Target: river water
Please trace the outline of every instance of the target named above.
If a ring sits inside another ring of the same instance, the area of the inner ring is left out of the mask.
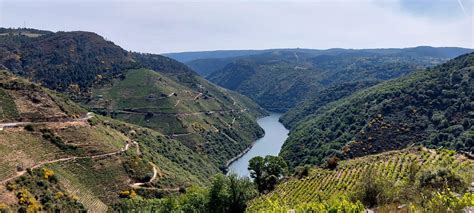
[[[269,116],[258,119],[257,122],[265,131],[265,136],[257,140],[252,148],[245,154],[240,158],[229,165],[229,171],[237,174],[240,176],[249,176],[248,168],[248,161],[252,158],[256,156],[278,155],[285,140],[287,139],[289,131],[278,121],[282,114],[276,113],[271,113]]]

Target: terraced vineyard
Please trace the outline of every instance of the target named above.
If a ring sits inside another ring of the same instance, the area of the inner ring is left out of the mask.
[[[457,154],[453,151],[447,150],[434,150],[423,148],[411,148],[406,150],[389,152],[340,162],[336,170],[321,169],[317,168],[313,169],[308,176],[301,179],[293,178],[277,186],[275,190],[252,201],[249,206],[248,211],[251,212],[288,209],[304,205],[311,205],[322,201],[345,197],[354,190],[357,184],[361,179],[363,175],[370,171],[375,172],[375,176],[381,177],[383,180],[398,182],[406,181],[409,168],[412,163],[418,164],[421,170],[438,167],[445,167],[451,169],[469,182],[472,182],[474,177],[474,162],[463,155]]]
[[[79,180],[63,170],[59,167],[54,167],[59,179],[61,184],[68,192],[76,197],[80,203],[82,203],[89,211],[98,212],[106,212],[108,208],[106,204],[105,204],[98,198],[92,192],[86,188],[82,187],[82,185],[78,184]],[[81,186],[81,188],[77,187]]]

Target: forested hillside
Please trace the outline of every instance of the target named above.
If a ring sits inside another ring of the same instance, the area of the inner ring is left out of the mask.
[[[382,83],[331,103],[317,110],[314,116],[309,117],[295,127],[291,132],[280,153],[293,167],[298,165],[311,164],[321,165],[331,156],[339,158],[349,158],[402,148],[412,144],[422,144],[429,147],[443,147],[463,151],[474,151],[473,113],[474,69],[474,54],[470,53],[459,57],[439,66],[419,71],[402,78]]]
[[[14,73],[29,79],[51,89],[65,93],[84,106],[98,113],[116,118],[120,120],[154,129],[181,142],[187,147],[208,158],[217,166],[225,166],[227,161],[244,150],[256,139],[263,135],[263,131],[255,121],[256,117],[263,116],[266,112],[250,100],[245,97],[215,86],[199,76],[185,65],[170,58],[158,55],[127,52],[113,43],[94,33],[86,32],[60,32],[56,33],[40,31],[33,37],[23,31],[5,29],[6,33],[0,35],[0,63]]]
[[[355,82],[345,83],[327,88],[299,103],[294,107],[288,110],[280,119],[280,120],[286,127],[290,129],[295,126],[299,122],[307,117],[317,115],[325,110],[319,110],[330,103],[351,95],[356,91],[364,89],[373,86],[382,81],[357,81]]]
[[[126,51],[94,33],[77,31],[78,32],[70,32],[46,33],[39,36],[32,37],[24,35],[8,34],[0,36],[0,62],[12,72],[21,76],[30,78],[37,82],[41,82],[44,86],[61,92],[68,91],[78,94],[87,93],[89,88],[95,83],[102,80],[108,80],[121,76],[125,70],[136,65]]]
[[[212,82],[229,89],[237,91],[251,98],[268,110],[284,112],[293,107],[299,102],[315,96],[325,89],[347,83],[386,80],[406,75],[414,70],[438,64],[458,55],[469,52],[469,49],[453,48],[418,47],[403,49],[380,49],[354,50],[336,49],[322,50],[288,49],[276,50],[256,55],[219,59],[204,59],[188,62],[189,66],[193,67]],[[209,70],[217,70],[209,74]]]

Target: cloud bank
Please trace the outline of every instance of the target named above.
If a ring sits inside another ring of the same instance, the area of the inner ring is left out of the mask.
[[[75,30],[94,31],[128,50],[156,53],[201,50],[232,49],[256,49],[297,47],[322,49],[338,47],[345,48],[363,48],[406,47],[423,45],[473,47],[473,21],[471,0],[389,0],[384,1],[358,0],[344,0],[294,1],[288,0],[266,1],[237,1],[233,0],[211,1],[121,1],[117,0],[103,1],[54,1],[0,0],[0,27],[23,27],[25,22],[27,27],[59,31],[71,31]]]

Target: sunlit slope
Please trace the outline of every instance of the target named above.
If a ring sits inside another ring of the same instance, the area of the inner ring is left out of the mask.
[[[410,170],[416,167],[419,171],[434,171],[439,168],[448,168],[455,173],[463,178],[467,183],[471,183],[474,179],[474,162],[465,156],[449,150],[437,150],[422,148],[412,148],[404,150],[388,152],[349,160],[340,162],[336,169],[333,170],[317,168],[311,169],[309,175],[301,178],[293,177],[278,185],[276,189],[267,194],[263,195],[252,201],[249,205],[248,212],[272,211],[279,211],[293,209],[296,207],[304,208],[311,207],[311,203],[316,204],[345,197],[349,197],[365,175],[371,172],[375,178],[382,180],[387,183],[394,184],[393,191],[395,194],[395,187],[410,182]],[[339,203],[341,206],[350,207],[349,203]],[[319,205],[312,205],[313,209]]]
[[[94,212],[104,211],[119,200],[121,192],[132,189],[138,194],[147,197],[175,192],[180,187],[186,187],[192,184],[203,185],[208,183],[210,177],[220,170],[208,159],[190,149],[182,143],[153,130],[90,113],[55,92],[3,71],[0,74],[1,109],[0,132],[0,159],[0,204],[6,204],[12,210],[35,207],[47,211],[57,208],[77,211],[82,207]],[[26,196],[34,197],[39,202],[25,203],[18,199],[16,195],[21,192]],[[61,192],[64,199],[56,200],[46,199]],[[40,185],[32,184],[40,181]]]
[[[124,79],[114,81],[111,85],[93,90],[93,100],[87,104],[94,107],[94,111],[100,111],[115,118],[157,130],[172,138],[182,141],[188,147],[201,153],[207,154],[217,163],[221,165],[247,147],[255,139],[262,135],[263,131],[254,121],[254,117],[248,111],[258,112],[241,104],[240,100],[246,101],[246,99],[210,85],[204,80],[198,78],[196,82],[201,84],[196,85],[197,89],[180,84],[170,77],[148,69],[129,70]]]
[[[29,79],[46,87],[63,93],[92,111],[160,131],[170,138],[175,138],[193,150],[204,154],[203,157],[211,159],[216,167],[224,165],[228,160],[237,155],[264,133],[256,122],[256,117],[264,115],[265,111],[248,99],[214,85],[199,76],[185,65],[173,59],[159,55],[136,53],[125,50],[95,33],[78,31],[74,32],[50,32],[40,31],[37,37],[24,36],[12,29],[2,29],[17,33],[8,33],[0,35],[0,65],[5,66],[11,72]]]

